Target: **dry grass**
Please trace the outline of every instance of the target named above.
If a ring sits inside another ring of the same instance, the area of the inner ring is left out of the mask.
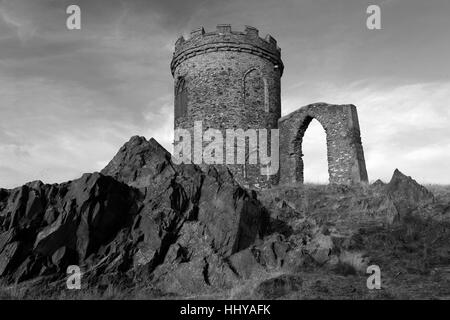
[[[431,184],[426,184],[425,187],[437,197],[445,196],[450,197],[450,185]]]

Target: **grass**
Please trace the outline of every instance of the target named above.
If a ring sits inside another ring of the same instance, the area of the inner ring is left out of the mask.
[[[0,287],[0,300],[21,300],[25,298],[26,294],[24,290],[21,290],[19,286],[15,285],[6,287]]]
[[[425,184],[424,186],[437,197],[445,196],[450,197],[450,185],[432,184]]]

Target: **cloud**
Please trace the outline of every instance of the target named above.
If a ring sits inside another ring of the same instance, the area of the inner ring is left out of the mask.
[[[21,15],[11,11],[10,8],[10,2],[6,1],[2,1],[0,4],[0,23],[1,29],[8,29],[13,32],[18,36],[20,40],[26,40],[32,37],[35,33],[36,29],[32,22]]]
[[[170,133],[162,133],[161,129],[170,131],[172,81],[169,69],[171,48],[168,44],[173,37],[166,37],[164,28],[151,19],[137,18],[144,14],[137,5],[145,6],[144,2],[117,2],[115,7],[109,2],[81,2],[83,23],[81,32],[70,32],[65,27],[65,1],[59,1],[20,1],[0,1],[0,27],[9,30],[8,36],[0,37],[0,112],[0,162],[3,168],[0,173],[1,186],[12,187],[38,178],[48,182],[59,182],[77,177],[81,172],[98,170],[111,159],[119,147],[133,135],[138,134],[160,137],[166,147],[170,147]],[[17,28],[28,28],[35,30],[26,37]]]

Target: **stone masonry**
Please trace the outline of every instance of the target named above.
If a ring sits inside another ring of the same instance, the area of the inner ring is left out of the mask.
[[[209,128],[221,130],[224,134],[227,129],[276,129],[281,115],[280,92],[280,80],[283,70],[279,47],[274,39],[268,34],[264,39],[260,38],[257,29],[247,26],[243,32],[233,31],[230,25],[218,25],[216,30],[212,32],[206,32],[201,28],[192,31],[189,39],[179,38],[176,43],[171,68],[175,83],[175,128],[192,129],[195,121],[202,121],[204,131]],[[262,186],[269,184],[266,176],[261,175],[259,165],[237,165],[228,166],[238,181],[245,185]]]
[[[303,176],[302,144],[303,136],[311,121],[315,118],[322,126],[326,133],[328,165],[330,183],[339,184],[348,184],[364,182],[368,181],[360,133],[357,111],[355,105],[332,105],[324,103],[316,103],[301,108],[280,119],[279,118],[280,140],[280,184],[303,183],[304,175]]]
[[[346,184],[365,182],[367,178],[356,107],[352,105],[330,105],[322,103],[309,105],[281,118],[280,81],[284,67],[281,58],[281,51],[274,38],[269,35],[260,39],[258,29],[248,26],[242,31],[233,31],[230,25],[218,25],[216,31],[206,32],[202,27],[192,31],[189,38],[180,37],[176,42],[171,67],[171,71],[174,78],[175,100],[175,112],[174,127],[186,129],[191,132],[191,139],[194,139],[193,129],[196,122],[201,121],[203,132],[210,128],[220,130],[225,138],[227,129],[268,129],[280,129],[280,147],[279,151],[280,167],[278,174],[268,177],[262,174],[259,165],[247,163],[228,165],[236,180],[241,184],[258,188],[265,187],[278,183],[303,183],[302,138],[310,122],[314,117],[321,123],[327,134],[329,173],[331,183]],[[192,142],[193,153],[201,154],[202,150],[195,150]],[[247,144],[246,154],[248,158],[250,151]],[[223,154],[226,154],[225,142]]]

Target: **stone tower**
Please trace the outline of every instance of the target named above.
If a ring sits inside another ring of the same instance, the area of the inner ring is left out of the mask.
[[[202,121],[202,130],[217,129],[223,133],[224,149],[223,155],[225,159],[225,138],[227,129],[259,129],[274,129],[278,128],[278,120],[281,115],[280,92],[280,81],[283,71],[280,50],[275,39],[268,35],[264,38],[260,37],[256,28],[247,26],[244,31],[233,31],[230,25],[218,25],[216,30],[212,32],[206,32],[202,27],[192,31],[188,40],[181,36],[176,42],[171,67],[175,88],[175,116],[174,123],[175,129],[180,128],[193,130],[195,122]],[[243,184],[258,187],[262,187],[271,183],[276,176],[269,177],[261,173],[258,155],[258,164],[249,163],[228,165],[237,180]],[[246,146],[246,162],[253,151]]]

